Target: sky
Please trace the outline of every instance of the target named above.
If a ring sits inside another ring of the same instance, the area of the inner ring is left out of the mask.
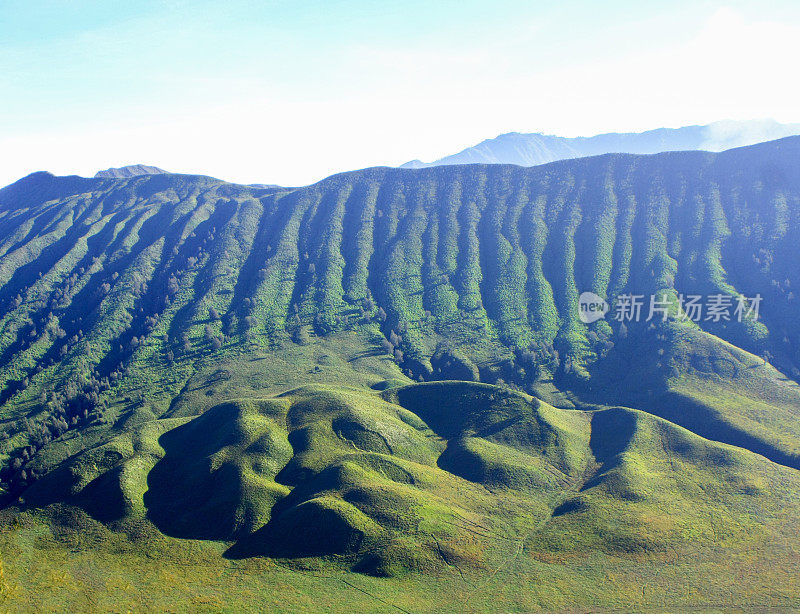
[[[628,1],[444,0],[263,0],[110,2],[106,0],[0,0],[0,186],[36,171],[92,176],[97,170],[142,162],[176,172],[205,174],[240,183],[308,184],[337,172],[379,165],[397,165],[414,158],[430,161],[506,132],[535,132],[571,136],[709,123],[721,119],[768,119],[800,123],[800,83],[795,74],[800,51],[800,4],[795,0],[753,1],[669,0]]]

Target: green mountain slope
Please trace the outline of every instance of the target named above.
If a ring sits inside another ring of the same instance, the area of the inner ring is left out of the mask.
[[[762,322],[700,322],[699,329],[757,354],[768,351],[773,364],[792,378],[797,372],[797,308],[792,291],[798,248],[791,238],[797,223],[798,176],[793,163],[799,141],[793,138],[716,155],[694,152],[647,157],[605,156],[526,169],[500,166],[466,166],[417,170],[373,169],[335,176],[311,187],[282,192],[237,186],[202,177],[155,175],[123,180],[58,178],[38,173],[4,189],[0,197],[0,306],[0,386],[4,420],[43,417],[64,406],[67,421],[86,410],[94,416],[105,401],[111,421],[130,409],[114,400],[128,396],[161,416],[201,361],[244,351],[349,329],[387,338],[383,347],[412,379],[464,378],[506,382],[533,392],[536,382],[554,373],[562,389],[586,381],[596,361],[618,342],[618,331],[605,320],[586,327],[578,318],[577,295],[588,290],[611,299],[625,292],[762,294]],[[663,374],[652,372],[647,387],[655,388]],[[61,399],[45,399],[54,389]]]
[[[752,565],[778,575],[797,557],[787,537],[796,529],[800,451],[800,329],[796,297],[800,217],[799,137],[716,154],[688,152],[648,156],[608,155],[527,168],[493,165],[447,166],[423,169],[365,169],[296,189],[236,185],[205,177],[163,174],[114,179],[32,175],[0,191],[0,494],[16,549],[37,558],[29,537],[49,525],[57,533],[98,535],[98,553],[121,548],[133,556],[183,539],[208,553],[213,569],[278,560],[386,576],[457,574],[468,587],[496,581],[507,592],[536,572],[571,585],[579,558],[596,556],[587,578],[611,564],[628,591],[639,581],[641,557],[680,551],[708,575],[726,547],[733,559],[775,548]],[[613,301],[626,293],[664,296],[670,317],[620,324],[610,316],[587,325],[579,319],[578,296],[587,290]],[[760,319],[682,321],[680,297],[690,295],[761,296]],[[527,590],[518,609],[559,605],[555,595]],[[124,576],[128,558],[113,559]],[[744,582],[737,591],[765,592]]]

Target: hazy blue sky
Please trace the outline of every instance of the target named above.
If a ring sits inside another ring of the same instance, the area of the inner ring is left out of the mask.
[[[726,119],[774,118],[780,121],[800,122],[800,88],[796,64],[800,54],[800,2],[645,1],[544,2],[508,0],[406,1],[400,2],[320,0],[202,2],[139,0],[133,2],[0,0],[0,186],[41,168],[59,174],[93,174],[97,169],[133,163],[154,164],[176,172],[199,172],[235,181],[304,184],[338,171],[383,164],[398,164],[412,158],[433,159],[506,131],[543,132],[568,136],[677,126]]]

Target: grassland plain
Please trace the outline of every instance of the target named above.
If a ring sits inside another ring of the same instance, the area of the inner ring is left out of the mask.
[[[0,191],[0,543],[0,608],[179,609],[300,609],[433,611],[507,609],[800,607],[797,577],[800,488],[800,330],[797,317],[800,137],[716,154],[689,152],[644,156],[610,155],[527,168],[479,165],[410,169],[370,169],[337,175],[302,189],[253,188],[205,177],[165,174],[119,179],[60,177],[38,172]],[[578,319],[577,296],[588,289],[611,300],[623,293],[663,294],[672,302],[669,319],[622,325],[610,319],[587,325]],[[763,296],[760,319],[681,322],[679,296],[709,294]]]

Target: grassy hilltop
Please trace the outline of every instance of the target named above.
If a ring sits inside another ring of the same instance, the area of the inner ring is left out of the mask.
[[[482,165],[356,170],[298,189],[241,186],[206,177],[167,174],[88,179],[36,173],[0,191],[0,504],[0,607],[174,608],[187,601],[196,609],[455,610],[759,606],[799,607],[797,533],[800,516],[800,316],[794,288],[800,288],[800,166],[799,137],[715,154],[687,151],[650,156],[608,155],[529,168]],[[610,316],[587,326],[578,318],[578,296],[588,290],[612,301],[624,293],[664,296],[671,306],[667,320],[619,324]],[[679,295],[763,296],[759,320],[681,321]]]

